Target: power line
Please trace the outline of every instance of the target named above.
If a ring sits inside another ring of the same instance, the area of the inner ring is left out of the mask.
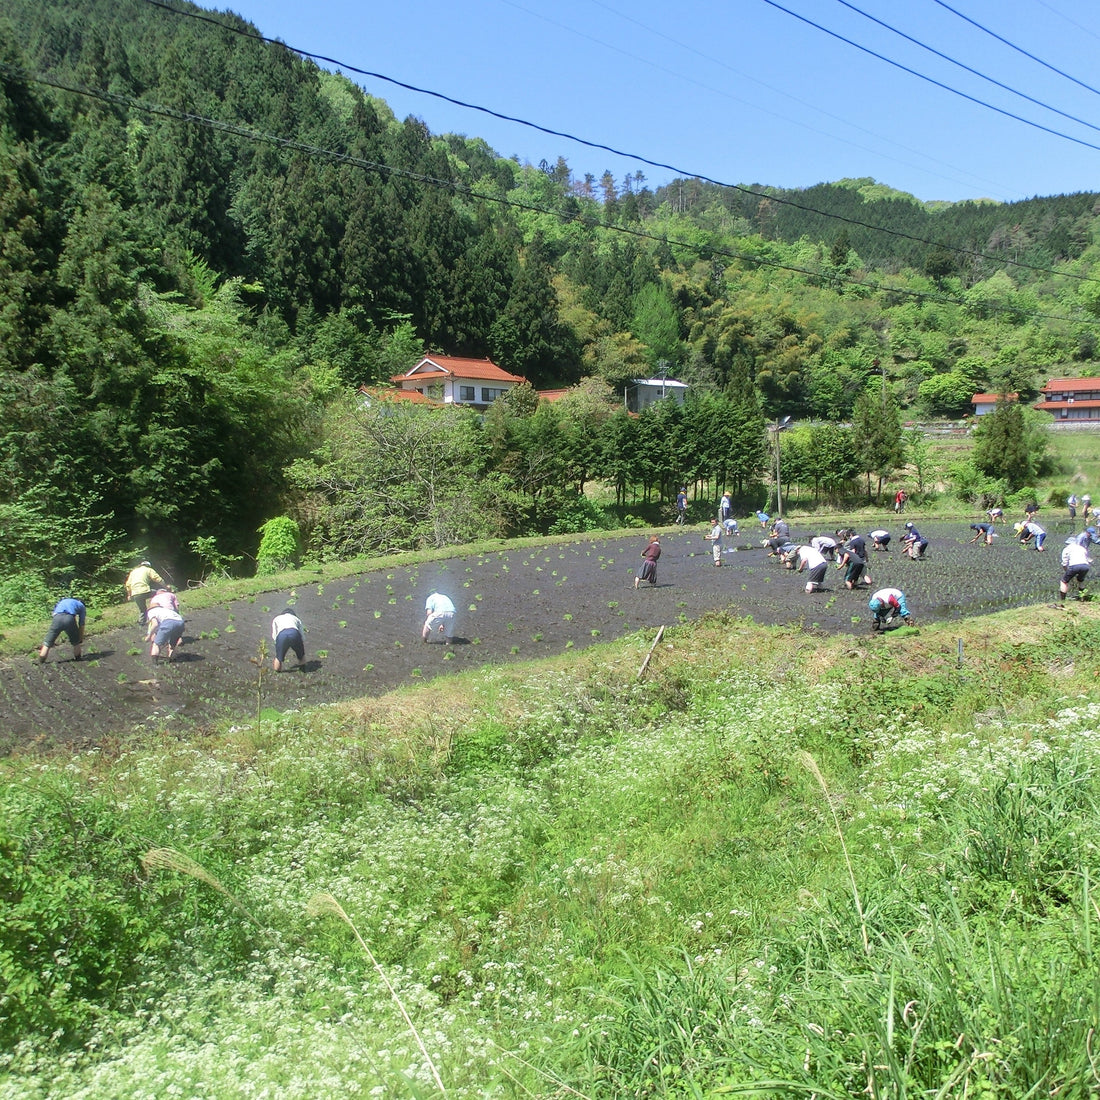
[[[418,94],[427,96],[504,121],[514,123],[550,136],[557,137],[657,168],[665,169],[678,176],[695,179],[758,199],[768,201],[849,225],[930,247],[939,247],[956,254],[1044,274],[1059,275],[1084,282],[1098,281],[1090,277],[1063,272],[1022,261],[992,256],[977,250],[946,244],[837,213],[822,211],[792,199],[727,182],[583,138],[568,132],[555,130],[531,121],[502,113],[490,108],[460,100],[440,92],[418,86],[381,73],[361,68],[324,55],[297,48],[259,33],[228,25],[204,13],[182,10],[160,0],[144,1],[172,14],[202,21],[243,37],[268,44],[278,45],[302,56],[334,66],[339,69],[384,82]]]
[[[1066,112],[981,72],[866,12],[847,0],[835,0],[841,5],[888,31],[979,78],[1051,112],[1096,131],[1100,132],[1099,126]]]
[[[564,221],[683,249],[706,258],[717,256],[817,279],[824,278],[869,291],[966,308],[968,303],[956,297],[866,281],[849,276],[786,264],[754,252],[744,252],[718,245],[702,245],[626,226],[605,224],[595,217],[581,213],[569,213],[499,196],[488,195],[455,182],[410,171],[334,150],[329,150],[282,136],[159,104],[148,103],[123,94],[66,82],[40,74],[30,73],[0,61],[0,72],[16,79],[95,99],[115,106],[208,128],[250,141],[267,144],[425,185],[438,187],[467,198],[510,208],[549,215]],[[983,302],[984,309],[1014,317],[1100,326],[1100,319],[1069,317]]]
[[[955,168],[923,151],[903,145],[893,138],[879,134],[867,128],[824,110],[821,105],[804,100],[738,69],[720,58],[707,53],[599,0],[588,1],[621,20],[733,74],[742,82],[750,82],[763,88],[774,97],[782,96],[816,113],[875,139],[878,144],[869,146],[732,95],[728,91],[704,84],[693,77],[664,67],[644,57],[637,56],[513,0],[498,0],[518,11],[615,52],[704,89],[708,92],[803,129],[884,159],[959,183],[958,176],[930,170],[884,152],[882,147],[888,145],[923,158],[944,168]],[[969,172],[962,172],[966,176],[1000,189],[1001,184]]]
[[[859,43],[782,5],[775,0],[763,0],[764,3],[866,54],[952,94],[1028,126],[1100,152],[1100,146],[1080,138],[1067,134],[994,105],[938,80]]]
[[[975,20],[954,8],[942,0],[934,0],[934,2],[974,27],[1040,65],[1074,83],[1082,88],[1095,94],[1100,95],[1097,89],[1034,55]]]

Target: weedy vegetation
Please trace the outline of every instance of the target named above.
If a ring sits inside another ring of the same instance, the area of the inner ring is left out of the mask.
[[[1087,1097],[1100,1089],[1094,1032],[1100,1019],[1100,960],[1096,957],[1100,864],[1100,617],[1081,604],[1065,611],[1037,607],[880,638],[826,638],[718,615],[667,629],[643,676],[638,671],[655,638],[648,633],[530,663],[488,667],[375,698],[288,714],[261,708],[265,652],[258,652],[256,714],[188,738],[176,732],[104,739],[98,751],[4,759],[0,819],[0,1097],[552,1096]]]

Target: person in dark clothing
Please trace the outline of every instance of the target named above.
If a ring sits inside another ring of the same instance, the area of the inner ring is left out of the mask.
[[[912,522],[907,522],[905,526],[905,533],[901,539],[905,547],[905,551],[912,560],[923,559],[929,541],[921,535]]]
[[[642,553],[643,563],[639,573],[634,580],[634,588],[638,588],[641,581],[647,581],[652,586],[656,586],[656,565],[661,553],[661,548],[658,535],[652,535]]]

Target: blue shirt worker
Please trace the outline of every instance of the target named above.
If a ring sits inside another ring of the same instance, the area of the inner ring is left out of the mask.
[[[928,540],[921,535],[912,522],[906,522],[905,527],[905,533],[901,539],[910,558],[916,560],[923,558],[928,545]]]
[[[51,623],[38,654],[38,663],[45,663],[50,649],[54,646],[61,634],[65,634],[72,645],[74,661],[81,661],[86,617],[86,606],[81,600],[71,597],[66,597],[57,602],[53,610]]]
[[[878,632],[885,629],[895,616],[900,616],[906,625],[913,625],[913,618],[908,608],[905,595],[899,588],[885,588],[875,592],[869,600],[868,606],[872,614],[872,632]]]
[[[969,541],[973,543],[980,540],[984,537],[986,545],[992,545],[994,534],[993,524],[991,523],[978,523],[970,525],[970,529],[976,533]]]
[[[443,594],[434,591],[427,599],[425,605],[426,616],[422,631],[422,641],[427,643],[433,632],[443,635],[444,644],[450,645],[452,641],[456,609],[450,598]]]
[[[289,652],[293,652],[300,666],[305,657],[304,639],[304,630],[301,620],[288,608],[286,608],[272,620],[271,634],[275,645],[275,655],[272,665],[275,672],[280,672],[283,668]]]
[[[680,488],[676,501],[677,518],[676,519],[677,524],[682,526],[685,523],[688,506],[688,500],[686,486]]]

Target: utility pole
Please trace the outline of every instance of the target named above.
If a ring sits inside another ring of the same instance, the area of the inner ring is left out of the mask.
[[[777,517],[783,519],[782,481],[781,476],[781,455],[780,432],[789,426],[791,421],[791,416],[782,417],[769,426],[769,431],[774,432],[775,454],[775,471],[777,506]]]

